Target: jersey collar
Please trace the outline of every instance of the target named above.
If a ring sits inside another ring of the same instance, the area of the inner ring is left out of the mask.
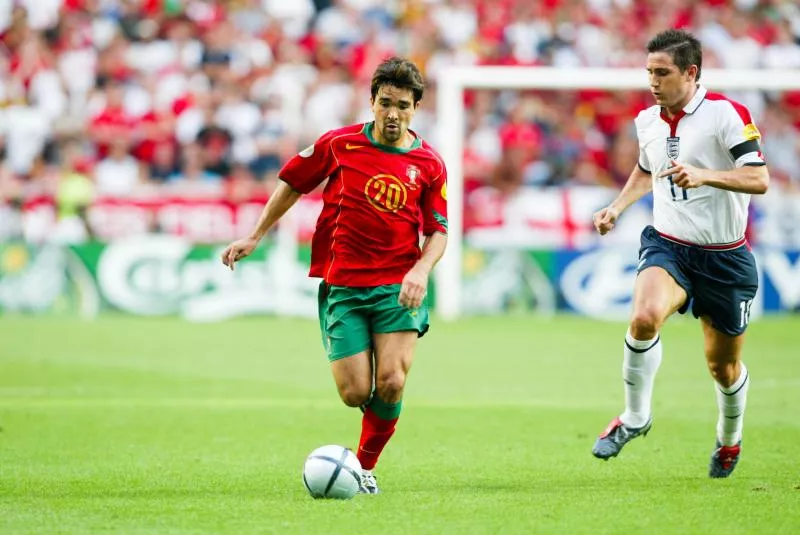
[[[364,125],[362,130],[373,146],[385,152],[394,153],[407,153],[420,147],[422,143],[420,137],[414,132],[409,129],[409,130],[415,137],[415,138],[411,145],[407,148],[397,147],[381,144],[374,138],[373,134],[374,122],[369,122]]]
[[[693,114],[698,108],[701,104],[705,98],[707,94],[707,89],[703,86],[698,84],[697,89],[695,94],[692,98],[682,110],[687,114]]]

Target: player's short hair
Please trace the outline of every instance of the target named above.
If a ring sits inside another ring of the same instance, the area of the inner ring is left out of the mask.
[[[650,40],[647,46],[648,53],[663,52],[669,54],[675,64],[684,73],[691,65],[697,65],[697,71],[696,82],[700,79],[702,64],[702,46],[699,40],[686,30],[678,29],[670,29],[660,33]]]
[[[424,81],[421,73],[415,64],[409,60],[398,57],[392,57],[383,61],[376,69],[373,75],[371,83],[371,95],[374,100],[380,88],[385,85],[389,85],[401,89],[408,89],[412,91],[415,104],[421,100],[424,92]]]

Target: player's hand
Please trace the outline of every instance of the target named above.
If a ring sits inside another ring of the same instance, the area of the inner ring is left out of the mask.
[[[601,235],[605,235],[615,227],[615,224],[619,216],[619,211],[611,206],[605,208],[593,214],[593,222],[597,232]]]
[[[421,266],[414,266],[403,278],[399,295],[397,300],[401,306],[412,309],[420,307],[427,292],[428,280],[429,272]]]
[[[236,262],[250,255],[257,246],[259,239],[247,237],[233,242],[225,249],[221,255],[222,263],[228,267],[233,271],[235,263]]]
[[[696,188],[704,184],[703,177],[703,170],[685,163],[679,163],[671,159],[672,166],[659,174],[658,177],[661,178],[672,176],[672,183],[676,186],[680,187],[684,189]]]

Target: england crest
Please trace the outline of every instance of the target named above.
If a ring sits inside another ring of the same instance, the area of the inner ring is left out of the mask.
[[[678,158],[680,150],[680,138],[671,136],[666,138],[666,151],[667,155],[670,159],[674,159]]]

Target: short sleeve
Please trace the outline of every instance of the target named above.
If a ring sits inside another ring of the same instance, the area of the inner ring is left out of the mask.
[[[328,132],[322,136],[313,144],[303,150],[290,159],[279,172],[279,178],[290,185],[296,191],[303,194],[309,193],[333,173],[337,165],[331,144],[334,137],[332,133]]]
[[[719,117],[718,131],[721,141],[729,151],[737,167],[748,165],[761,165],[765,164],[760,145],[761,135],[752,118],[748,109],[743,105],[734,101],[727,101],[727,105],[722,107]]]
[[[448,230],[447,209],[447,173],[444,163],[438,159],[439,166],[434,172],[438,172],[434,179],[430,182],[430,186],[423,192],[422,202],[423,234],[427,236],[437,233],[447,234]]]

